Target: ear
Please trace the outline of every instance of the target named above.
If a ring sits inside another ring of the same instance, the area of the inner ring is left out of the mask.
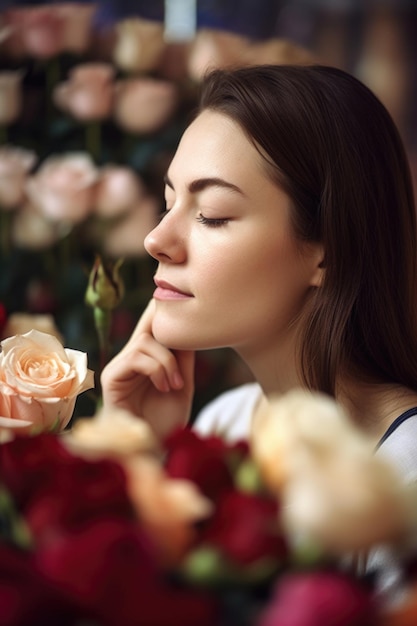
[[[323,283],[325,275],[325,264],[324,251],[322,245],[317,245],[317,246],[313,255],[313,259],[315,264],[311,278],[310,283],[311,287],[321,287]]]

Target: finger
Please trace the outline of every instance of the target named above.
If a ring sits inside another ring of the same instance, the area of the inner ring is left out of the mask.
[[[105,390],[110,391],[117,391],[122,394],[134,388],[138,389],[145,384],[148,379],[158,391],[165,392],[170,391],[170,386],[169,379],[163,364],[153,356],[142,351],[140,352],[132,353],[129,358],[114,364],[114,368],[102,372],[102,380]]]
[[[124,383],[131,384],[133,379],[141,375],[150,378],[157,389],[161,391],[169,391],[171,387],[178,388],[183,385],[176,358],[172,352],[160,344],[150,334],[142,333],[136,339],[135,344],[131,345],[111,361],[102,372],[102,383],[113,388]]]
[[[172,371],[172,375],[170,378],[171,385],[176,389],[180,389],[186,386],[193,388],[194,384],[195,351],[174,351],[174,355],[176,363],[176,369]]]
[[[152,323],[155,311],[155,302],[152,298],[148,303],[141,316],[130,338],[129,343],[132,341],[135,341],[136,337],[142,333],[147,333],[152,334]]]

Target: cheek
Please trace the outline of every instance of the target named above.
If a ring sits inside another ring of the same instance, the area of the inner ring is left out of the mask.
[[[229,310],[235,310],[240,317],[244,309],[251,315],[275,316],[279,314],[290,317],[298,312],[303,302],[309,285],[308,276],[305,265],[291,242],[287,239],[279,241],[268,242],[268,238],[264,237],[261,245],[254,246],[249,244],[239,248],[239,254],[227,255],[212,261],[207,271],[210,293],[219,309],[225,311],[226,304]]]

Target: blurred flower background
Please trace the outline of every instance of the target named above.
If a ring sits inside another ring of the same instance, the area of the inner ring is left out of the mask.
[[[162,208],[162,179],[181,135],[196,104],[200,79],[207,67],[259,63],[330,63],[352,72],[370,86],[390,110],[405,141],[413,171],[417,172],[416,39],[417,11],[413,0],[256,0],[136,0],[115,0],[41,3],[0,0],[0,266],[1,338],[45,326],[65,344],[87,352],[91,368],[98,372],[103,361],[122,347],[151,294],[154,265],[143,249],[143,238],[155,223]],[[198,355],[196,409],[223,389],[248,380],[249,375],[229,351],[214,351]],[[97,259],[101,259],[118,297],[111,308],[84,301],[87,288],[91,291],[103,279]],[[95,414],[94,400],[85,393],[76,405],[79,416]],[[105,334],[106,353],[96,333],[98,310]]]

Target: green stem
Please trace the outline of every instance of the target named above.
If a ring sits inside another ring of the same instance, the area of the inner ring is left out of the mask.
[[[55,87],[58,83],[60,79],[60,60],[58,56],[50,59],[47,62],[45,70],[46,90],[46,94],[47,98],[46,103],[47,108],[46,115],[48,120],[50,120],[52,116],[54,111],[53,98],[53,91]]]
[[[12,220],[11,212],[0,208],[0,244],[2,253],[5,258],[9,257],[11,250],[11,218]]]
[[[95,162],[97,163],[99,161],[101,150],[101,123],[97,121],[93,121],[86,125],[86,148]]]
[[[109,340],[112,315],[110,310],[97,307],[93,307],[95,326],[97,332],[99,344],[100,362],[99,361],[100,373],[103,370],[108,361],[110,350],[110,345]]]
[[[0,126],[0,145],[7,144],[8,142],[8,127],[6,126]]]

